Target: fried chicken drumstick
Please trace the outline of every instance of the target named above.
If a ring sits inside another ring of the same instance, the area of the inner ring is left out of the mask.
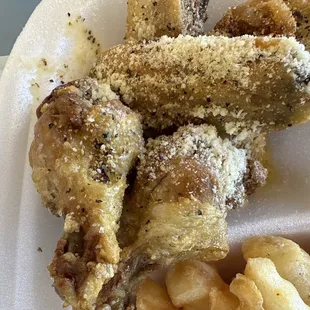
[[[164,37],[158,41],[148,43],[119,45],[103,53],[91,74],[110,85],[112,89],[121,95],[122,100],[132,108],[141,112],[145,126],[160,129],[191,123],[200,123],[205,122],[214,125],[218,128],[224,127],[227,133],[231,127],[241,126],[248,127],[256,123],[266,131],[281,129],[305,122],[309,119],[310,111],[310,54],[293,38],[276,38],[247,36],[235,38],[208,36],[194,38],[189,36],[174,38]]]
[[[122,253],[122,261],[118,273],[110,283],[103,287],[99,300],[115,305],[115,309],[122,309],[123,303],[135,291],[135,287],[144,276],[145,272],[186,259],[198,259],[204,261],[214,261],[225,257],[228,251],[227,228],[225,220],[226,210],[243,204],[247,192],[246,183],[248,164],[245,150],[236,148],[228,139],[224,140],[218,136],[216,129],[212,126],[206,125],[195,126],[190,125],[181,128],[171,136],[162,136],[148,142],[145,153],[141,159],[136,180],[131,193],[125,204],[119,232],[119,238],[121,245],[125,247]]]
[[[120,250],[116,236],[119,220],[122,210],[124,192],[127,186],[126,176],[134,165],[138,155],[142,151],[143,145],[142,130],[139,116],[121,103],[107,85],[100,85],[94,80],[86,79],[73,82],[55,89],[37,110],[38,121],[35,127],[35,134],[30,153],[30,162],[33,169],[33,179],[45,205],[56,215],[65,217],[64,234],[57,246],[54,259],[49,268],[56,290],[66,303],[72,305],[74,309],[92,309],[101,287],[114,276],[120,256]]]

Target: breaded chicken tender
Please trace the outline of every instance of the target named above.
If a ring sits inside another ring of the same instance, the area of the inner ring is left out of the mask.
[[[296,31],[296,22],[290,8],[285,4],[283,0],[249,0],[243,4],[229,9],[228,11],[209,34],[220,35],[224,35],[232,37],[241,36],[246,34],[257,35],[278,35],[293,36]]]
[[[222,131],[232,135],[246,128],[255,131],[267,132],[285,128],[306,122],[310,115],[310,54],[293,38],[279,38],[246,36],[235,38],[229,38],[221,36],[204,36],[200,37],[180,36],[176,39],[164,37],[155,42],[136,44],[119,45],[103,53],[96,66],[92,71],[92,75],[111,86],[130,107],[142,114],[144,126],[160,130],[189,123],[199,124],[204,122],[214,125]]]
[[[171,37],[175,37],[181,34],[199,35],[203,34],[203,27],[207,17],[206,14],[209,0],[142,0],[128,0],[128,8],[126,38],[127,41],[136,41],[151,40],[166,35]]]
[[[84,79],[56,88],[52,93],[40,106],[37,111],[38,120],[35,129],[34,139],[30,151],[30,162],[33,169],[33,180],[42,198],[43,204],[56,215],[65,217],[64,234],[57,246],[54,259],[49,268],[55,288],[66,304],[72,305],[74,309],[92,309],[102,285],[114,276],[120,256],[120,249],[116,236],[119,220],[122,210],[124,192],[127,186],[126,176],[134,165],[143,147],[142,129],[139,116],[121,103],[107,85],[100,85],[93,79]]]

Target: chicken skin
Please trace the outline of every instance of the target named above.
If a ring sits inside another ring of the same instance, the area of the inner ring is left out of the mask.
[[[35,133],[30,152],[30,162],[33,169],[33,180],[42,198],[43,204],[55,214],[65,218],[64,234],[57,246],[54,259],[49,268],[56,289],[67,305],[72,305],[74,309],[92,309],[101,287],[114,276],[120,256],[120,249],[116,236],[123,204],[124,193],[127,186],[127,175],[135,164],[138,156],[143,148],[142,128],[139,115],[123,105],[106,84],[100,85],[93,79],[83,79],[56,88],[37,110],[38,121],[35,127]]]

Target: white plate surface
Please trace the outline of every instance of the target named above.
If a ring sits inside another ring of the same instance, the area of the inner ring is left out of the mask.
[[[68,26],[68,22],[80,15],[86,19],[82,27],[90,28],[105,49],[121,42],[124,35],[126,11],[126,0],[43,0],[34,13],[16,43],[4,69],[0,82],[0,203],[1,210],[0,225],[0,309],[20,310],[61,309],[61,303],[51,287],[51,283],[46,268],[52,257],[56,242],[62,233],[62,220],[54,217],[45,209],[41,207],[39,196],[33,187],[27,153],[33,132],[35,106],[57,85],[48,81],[51,79],[58,81],[55,74],[63,70],[64,63],[69,66],[64,75],[64,80],[82,77],[89,69],[93,61],[88,49],[88,41],[79,28],[77,35]],[[289,236],[307,248],[307,238],[309,234],[310,212],[309,206],[310,196],[310,123],[287,131],[275,133],[269,137],[270,154],[275,177],[272,183],[252,196],[249,203],[242,210],[231,212],[228,218],[231,246],[230,260],[237,256],[240,241],[249,235],[264,234],[279,234]],[[209,28],[228,7],[241,1],[210,0]],[[48,60],[48,68],[42,69],[42,58]],[[40,88],[35,90],[31,84],[39,83]],[[226,262],[223,268],[224,272],[231,265]],[[42,253],[37,251],[38,246],[42,248]],[[69,19],[68,12],[72,15]]]
[[[0,77],[1,77],[3,69],[4,69],[5,64],[7,60],[7,56],[1,56],[0,59]]]

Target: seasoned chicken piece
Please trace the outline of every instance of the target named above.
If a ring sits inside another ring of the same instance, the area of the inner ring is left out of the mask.
[[[310,4],[309,0],[283,0],[292,11],[293,15],[295,18],[297,24],[296,39],[305,45],[306,50],[310,50],[310,23],[309,25],[310,18]]]
[[[250,0],[239,6],[231,8],[228,11],[209,34],[231,36],[229,37],[241,36],[246,34],[257,35],[277,35],[294,36],[296,29],[296,22],[290,9],[282,0]]]
[[[136,41],[151,40],[166,35],[173,37],[183,34],[198,35],[203,34],[203,27],[207,17],[206,14],[209,0],[128,0],[127,30],[126,37],[127,41]]]
[[[204,122],[212,124],[231,135],[244,129],[255,131],[269,131],[286,128],[307,121],[310,116],[310,54],[293,38],[254,37],[250,36],[231,38],[220,36],[204,36],[200,37],[180,36],[176,39],[164,37],[158,41],[148,43],[119,45],[103,53],[91,74],[99,79],[111,85],[112,89],[120,94],[125,103],[142,114],[145,127],[156,128],[160,130],[189,123],[198,124]]]
[[[208,34],[223,35],[233,37],[247,34],[252,35],[276,35],[295,36],[298,41],[305,45],[306,50],[310,50],[310,26],[309,22],[310,18],[310,2],[307,0],[250,0],[239,6],[229,9],[222,19],[218,22],[213,30]]]
[[[116,236],[119,219],[121,214],[124,192],[127,186],[126,178],[128,173],[134,165],[143,147],[142,129],[139,116],[121,103],[106,84],[99,85],[95,80],[87,79],[73,82],[55,89],[52,93],[40,106],[37,111],[38,120],[35,129],[34,139],[30,151],[30,163],[33,169],[33,180],[42,198],[43,204],[56,215],[65,217],[64,234],[57,246],[54,259],[49,268],[55,288],[66,304],[72,305],[74,309],[91,309],[103,284],[114,276],[120,256],[120,250]]]
[[[225,219],[226,209],[242,205],[246,196],[246,189],[245,182],[248,167],[245,150],[234,147],[230,141],[221,139],[213,126],[206,125],[194,126],[190,125],[181,128],[171,136],[162,136],[148,142],[145,153],[142,157],[135,183],[127,201],[122,216],[119,238],[121,245],[125,247],[122,253],[122,262],[118,273],[111,282],[104,286],[99,299],[101,303],[110,302],[118,306],[114,309],[121,309],[123,300],[128,296],[143,277],[145,270],[149,271],[185,259],[196,259],[204,261],[213,261],[225,257],[228,251],[227,230]]]

